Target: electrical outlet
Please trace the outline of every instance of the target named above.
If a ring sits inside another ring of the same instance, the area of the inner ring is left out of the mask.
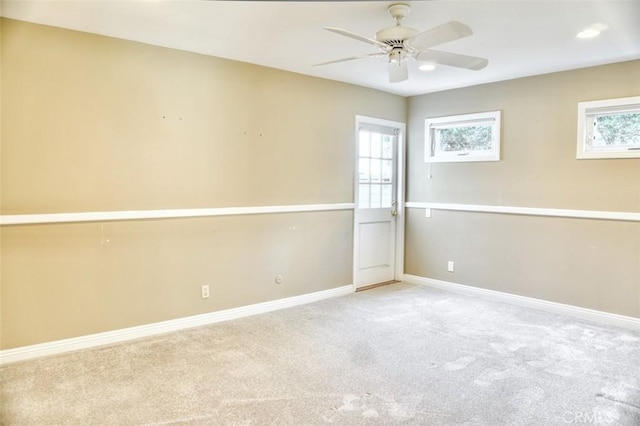
[[[204,299],[209,298],[210,294],[210,290],[209,285],[202,285],[201,288],[201,298]]]
[[[430,208],[426,208],[425,211],[425,217],[427,218],[431,218],[431,210]]]
[[[283,281],[283,276],[281,275],[277,275],[275,278],[275,283],[277,284],[281,284]]]
[[[447,268],[448,272],[454,272],[454,261],[448,261],[448,263]]]

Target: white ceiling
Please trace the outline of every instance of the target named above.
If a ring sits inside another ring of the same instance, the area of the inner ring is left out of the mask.
[[[194,0],[155,1],[145,0],[2,0],[1,14],[5,17],[126,39],[252,63],[318,77],[351,83],[401,95],[408,96],[483,83],[640,58],[640,0],[566,0],[562,1],[532,0],[526,1],[512,0],[492,1],[478,0],[408,1],[413,8],[403,24],[422,31],[452,20],[462,21],[473,29],[473,36],[438,46],[436,49],[489,58],[489,65],[483,70],[473,71],[442,66],[431,72],[420,72],[415,62],[410,63],[410,80],[400,83],[388,84],[386,58],[371,58],[316,67],[312,64],[375,51],[370,45],[323,30],[325,26],[339,27],[373,38],[376,31],[394,23],[386,9],[393,2],[367,1],[344,2],[336,1],[216,1]],[[595,22],[609,26],[599,38],[586,40],[575,38],[576,33]]]

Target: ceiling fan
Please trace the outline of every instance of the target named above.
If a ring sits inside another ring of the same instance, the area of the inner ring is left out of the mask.
[[[346,58],[315,64],[318,66],[359,59],[374,57],[388,56],[389,62],[389,82],[394,83],[403,81],[408,79],[408,70],[407,59],[412,58],[425,63],[438,64],[474,70],[479,70],[487,66],[488,59],[431,49],[432,47],[472,35],[472,30],[466,25],[456,21],[452,21],[420,33],[416,30],[402,25],[402,21],[410,11],[410,5],[402,3],[389,5],[388,11],[396,22],[395,26],[384,28],[376,33],[376,38],[372,39],[340,28],[326,27],[326,30],[364,42],[378,48],[378,52],[362,54]]]

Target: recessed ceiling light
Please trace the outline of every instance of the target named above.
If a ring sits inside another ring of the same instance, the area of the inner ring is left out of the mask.
[[[577,38],[585,39],[592,38],[599,36],[607,27],[605,24],[595,23],[576,34]]]
[[[583,30],[576,34],[576,37],[584,39],[597,37],[602,32],[598,30],[593,28],[588,28]]]
[[[419,65],[419,70],[422,71],[431,71],[435,69],[436,67],[434,64],[426,63]]]

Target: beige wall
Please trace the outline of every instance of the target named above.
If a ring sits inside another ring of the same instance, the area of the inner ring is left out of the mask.
[[[199,314],[324,290],[351,283],[352,213],[346,211],[206,218],[6,227],[3,231],[3,338],[6,348],[88,334]],[[200,286],[204,284],[210,284],[211,298],[200,299]],[[273,278],[280,273],[285,281],[277,286]]]
[[[640,159],[576,160],[577,102],[640,95],[640,60],[520,79],[412,97],[409,101],[408,164],[408,201],[634,212],[640,212]],[[640,222],[548,218],[477,213],[434,211],[432,219],[425,219],[423,210],[411,209],[407,219],[405,273],[621,314],[640,317]],[[498,162],[424,164],[424,118],[493,110],[502,110],[502,160]],[[455,260],[456,272],[446,272],[447,260]]]
[[[376,91],[246,64],[114,39],[3,19],[1,23],[1,151],[2,214],[14,214],[351,202],[353,198],[353,127],[355,114],[408,121],[407,201],[421,201],[640,212],[640,160],[575,160],[576,102],[640,94],[640,60],[454,90],[405,99]],[[228,217],[3,227],[1,231],[0,348],[5,349],[172,319],[323,290],[351,283],[352,213],[347,211]],[[639,223],[434,211],[430,220],[418,209],[408,209],[404,268],[407,273],[633,316],[640,316],[640,227]],[[433,164],[430,179],[423,158],[423,120],[429,117],[493,110],[502,110],[502,161],[497,163]],[[212,298],[203,301],[199,296],[201,284],[211,284]],[[445,272],[447,260],[456,261],[456,273]],[[286,277],[282,286],[272,282],[277,273]]]
[[[16,214],[353,202],[354,124],[356,114],[406,122],[407,99],[354,86],[236,62],[88,34],[8,20],[2,20],[2,214]],[[4,349],[182,317],[338,287],[352,282],[352,213],[346,211],[237,217],[2,227],[2,345]],[[211,284],[211,299],[200,300],[200,285]],[[278,287],[273,281],[276,274],[282,274],[286,281]]]
[[[8,20],[5,24],[3,92],[5,133],[3,173],[2,214],[84,211],[347,202],[352,201],[354,114],[362,114],[406,121],[406,99],[376,91],[257,66],[136,43]]]

